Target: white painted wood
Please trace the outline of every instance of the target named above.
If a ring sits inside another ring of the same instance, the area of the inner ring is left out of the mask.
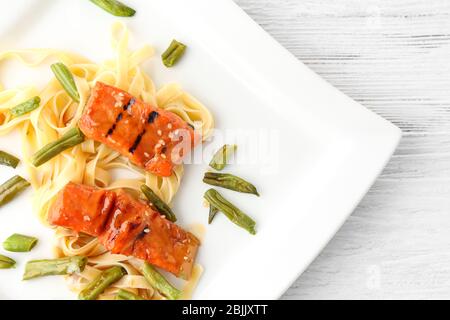
[[[235,0],[249,15],[297,57],[339,89],[377,113],[398,125],[405,132],[405,136],[394,156],[378,180],[346,223],[317,259],[284,295],[283,299],[363,299],[450,298],[450,0]]]

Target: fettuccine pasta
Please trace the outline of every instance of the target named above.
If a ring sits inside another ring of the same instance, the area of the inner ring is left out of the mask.
[[[73,74],[80,97],[79,103],[72,100],[56,79],[52,79],[42,90],[32,87],[0,91],[0,135],[5,135],[14,129],[21,130],[23,162],[29,175],[29,181],[34,189],[33,209],[42,222],[46,223],[48,210],[58,192],[70,181],[110,189],[124,188],[130,191],[138,191],[141,184],[146,183],[165,203],[170,203],[179,188],[183,173],[183,167],[178,165],[170,177],[157,177],[135,166],[117,152],[93,140],[88,140],[77,146],[63,152],[37,169],[28,161],[33,154],[47,144],[59,138],[69,130],[77,125],[89,96],[91,88],[99,81],[115,86],[146,102],[175,113],[201,131],[204,140],[211,134],[214,124],[213,117],[206,107],[175,84],[168,84],[157,90],[151,79],[139,66],[153,55],[154,49],[147,45],[133,52],[128,49],[128,30],[122,23],[115,23],[112,28],[112,46],[115,57],[98,65],[79,55],[64,51],[44,49],[19,50],[0,53],[0,62],[14,58],[30,68],[40,65],[51,59],[55,59],[65,64]],[[100,299],[111,299],[119,288],[124,288],[146,298],[162,298],[145,280],[136,267],[137,259],[109,253],[98,243],[97,239],[76,233],[59,227],[56,232],[56,241],[59,256],[83,255],[89,258],[88,265],[84,271],[67,277],[70,288],[76,291],[82,290],[101,270],[114,265],[121,266],[129,273],[101,295]],[[42,99],[39,107],[31,112],[15,118],[9,110],[16,105],[37,95]],[[115,174],[117,170],[128,171],[127,179],[116,179]]]

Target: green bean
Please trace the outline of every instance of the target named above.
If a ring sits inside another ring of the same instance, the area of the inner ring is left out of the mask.
[[[36,96],[12,108],[10,111],[14,118],[28,113],[38,108],[41,100],[39,96]]]
[[[209,209],[208,224],[211,224],[216,215],[219,211],[217,208],[210,204],[209,205]]]
[[[119,290],[117,293],[116,299],[119,300],[146,300],[140,296],[133,293],[129,291],[123,289],[119,289]]]
[[[33,260],[26,263],[25,272],[23,276],[23,280],[28,280],[34,278],[45,276],[54,275],[63,275],[77,273],[83,271],[86,265],[87,261],[87,257],[77,256],[70,257],[66,257],[57,259],[53,259]]]
[[[38,240],[37,238],[20,234],[14,234],[9,237],[3,242],[3,248],[8,251],[13,252],[28,252],[32,250],[35,246],[37,244]]]
[[[148,186],[144,184],[145,185],[141,185],[141,190],[146,197],[153,206],[158,210],[160,214],[164,215],[169,221],[174,222],[178,219],[176,217],[175,215],[168,205],[157,196]]]
[[[72,74],[70,71],[64,64],[59,62],[51,65],[51,69],[53,72],[55,76],[61,85],[67,93],[74,101],[78,102],[80,101],[80,97]]]
[[[203,179],[204,183],[224,188],[243,193],[248,193],[253,194],[259,196],[256,187],[252,184],[241,178],[230,174],[218,173],[210,172],[206,172]]]
[[[48,144],[34,154],[31,159],[32,164],[36,167],[38,167],[43,164],[50,160],[57,155],[62,152],[83,142],[85,137],[79,128],[73,128],[68,131],[59,139],[55,141]]]
[[[102,293],[112,284],[116,282],[120,279],[125,275],[125,271],[122,267],[118,266],[114,266],[104,271],[99,275],[90,283],[88,285],[85,289],[80,292],[79,296],[78,296],[80,300],[94,300]]]
[[[2,151],[0,151],[0,164],[12,167],[12,168],[16,168],[20,161],[18,158],[6,152]]]
[[[167,298],[171,300],[175,300],[179,299],[181,295],[181,291],[172,286],[154,267],[149,264],[150,263],[145,262],[143,268],[142,272],[144,276],[151,286],[158,290],[162,294]]]
[[[129,17],[133,16],[136,12],[135,10],[118,1],[114,0],[89,0],[93,3],[104,10],[111,14],[115,16],[122,17]]]
[[[225,216],[235,224],[246,230],[251,234],[256,234],[255,227],[255,221],[253,220],[239,209],[220,195],[217,191],[213,189],[209,189],[204,196],[206,200],[220,211],[225,214]]]
[[[15,176],[8,180],[0,186],[0,206],[1,206],[7,203],[13,199],[13,198],[27,187],[30,186],[30,183],[20,176],[16,175]]]
[[[0,254],[0,269],[7,269],[14,268],[16,263],[14,260],[6,256]]]
[[[228,161],[232,155],[237,149],[237,145],[225,145],[217,151],[209,164],[209,166],[219,171],[223,170],[227,164]]]
[[[175,40],[172,40],[171,44],[170,45],[161,56],[163,62],[166,67],[171,67],[175,65],[181,58],[183,56],[187,46],[182,43]]]

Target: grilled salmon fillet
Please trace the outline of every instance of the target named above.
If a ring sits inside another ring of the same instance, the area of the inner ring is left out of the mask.
[[[82,232],[97,237],[104,247],[113,253],[136,257],[172,273],[177,276],[186,279],[190,277],[193,265],[200,242],[195,236],[166,219],[144,202],[135,199],[123,190],[115,191],[102,190],[81,184],[69,183],[60,193],[50,209],[48,218],[50,224],[71,229],[77,232]]]
[[[92,90],[91,95],[79,123],[79,127],[88,138],[98,141],[119,152],[130,159],[133,163],[158,176],[171,176],[174,164],[180,164],[181,160],[195,145],[200,140],[190,125],[174,113],[152,106],[137,99],[121,89],[107,85],[98,81]]]

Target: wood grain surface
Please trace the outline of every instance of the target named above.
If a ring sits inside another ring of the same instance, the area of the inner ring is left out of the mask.
[[[284,295],[282,299],[432,299],[450,299],[450,32],[450,0],[235,0],[253,19],[299,59],[335,86],[365,106],[399,126],[404,131],[404,137],[397,151],[380,177],[352,215],[318,258]]]

